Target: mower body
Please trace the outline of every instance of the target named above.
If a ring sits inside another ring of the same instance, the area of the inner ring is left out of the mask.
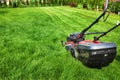
[[[75,58],[79,60],[85,65],[92,68],[99,68],[104,67],[108,65],[114,60],[116,53],[116,45],[114,43],[108,42],[102,42],[98,41],[86,40],[82,39],[84,40],[80,41],[77,42],[73,40],[67,40],[67,43],[66,41],[65,46],[66,50],[70,51],[71,55]]]

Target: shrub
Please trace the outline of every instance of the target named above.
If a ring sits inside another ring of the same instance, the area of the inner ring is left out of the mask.
[[[77,3],[73,2],[72,1],[69,5],[72,7],[77,7]]]
[[[87,3],[84,3],[83,6],[83,8],[88,9],[88,7]]]
[[[116,15],[119,11],[120,13],[120,2],[115,2],[113,8],[112,7],[112,12],[116,13]],[[110,7],[112,4],[113,3],[110,3]]]

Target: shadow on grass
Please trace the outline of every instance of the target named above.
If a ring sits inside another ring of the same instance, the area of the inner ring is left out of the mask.
[[[118,61],[120,61],[120,55],[118,55],[114,58]]]
[[[8,11],[0,10],[0,14],[4,14],[9,12]]]

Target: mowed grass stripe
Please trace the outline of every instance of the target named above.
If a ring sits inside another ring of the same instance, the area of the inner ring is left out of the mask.
[[[67,24],[70,25],[71,29],[75,31],[78,31],[78,26],[80,30],[81,26],[80,19],[81,17],[76,16],[70,13],[74,13],[72,12],[67,12],[62,10],[66,10],[64,8],[60,10],[56,7],[55,8],[54,7],[52,11],[56,12],[57,14],[55,15],[59,16],[59,19],[60,17],[62,21]],[[63,12],[65,13],[62,13]]]
[[[72,8],[69,10],[70,9],[59,8],[61,7],[56,7],[56,8],[65,12],[65,13],[70,12],[73,16],[74,18],[76,16],[80,18],[82,20],[78,21],[80,20],[75,20],[80,22],[79,23],[83,22],[82,23],[84,22],[85,24],[86,22],[86,26],[90,25],[102,12],[101,10],[101,12],[89,11],[80,9]],[[96,27],[93,27],[93,31],[94,29],[97,30],[97,26],[100,28],[101,28],[101,30],[107,29],[106,30],[109,28],[110,25],[110,28],[112,26],[116,24],[116,21],[120,20],[120,17],[118,15],[114,15],[114,17],[112,13],[107,20],[106,22],[109,26],[107,26],[105,25],[104,24],[103,19],[102,21],[102,17],[99,23],[101,25],[95,25]],[[87,21],[86,19],[87,17]],[[107,13],[106,14],[107,16]],[[87,15],[88,14],[90,15]],[[85,19],[85,22],[84,21]],[[112,20],[114,21],[111,21]]]
[[[57,9],[53,10],[53,11],[57,10],[58,12],[56,13],[60,13],[59,14],[62,18],[62,15],[66,17],[63,17],[68,19],[62,19],[66,21],[66,23],[68,23],[73,26],[73,29],[78,32],[82,31],[83,29],[87,27],[94,21],[95,21],[95,19],[100,15],[96,15],[92,14],[94,16],[87,15],[86,12],[87,14],[87,10],[79,10],[75,8],[70,9],[72,10],[62,8],[62,9],[58,7],[59,8],[55,7]],[[103,30],[104,31],[103,27],[104,27],[104,24],[102,20],[102,24],[100,21],[100,23],[102,26],[96,25],[92,27],[92,31],[98,31],[98,27],[101,28],[101,32]],[[70,23],[75,22],[72,24]],[[62,13],[63,10],[64,13]],[[61,13],[63,14],[60,14]],[[90,30],[91,32],[91,29]]]
[[[55,20],[57,20],[57,21],[55,21],[56,22],[56,24],[59,28],[61,28],[64,32],[67,33],[67,36],[69,33],[73,32],[73,30],[77,30],[70,23],[67,22],[67,23],[64,21],[64,19],[63,20],[61,16],[59,16],[59,12],[56,11],[56,10],[53,9],[52,7],[47,8],[47,10],[46,10],[50,14],[51,13],[51,14],[55,18]],[[63,24],[61,25],[61,24]],[[50,9],[49,9],[50,8]],[[56,13],[57,13],[57,14]],[[58,21],[58,22],[57,22]],[[63,26],[64,25],[64,26]],[[60,27],[59,26],[60,26]]]
[[[53,14],[55,13],[51,12],[52,10],[50,8],[50,11],[48,7],[46,8],[42,8],[43,11],[46,12],[47,16],[48,14],[52,20],[55,25],[56,23],[56,26],[55,27],[59,30],[57,31],[62,31],[66,34],[67,33],[68,35],[68,30],[67,32],[64,26],[64,29],[61,25],[61,24],[65,24],[65,23],[60,21],[62,20],[58,18],[59,17]],[[56,21],[59,20],[59,22]]]
[[[73,12],[66,12],[66,11],[62,11],[64,8],[62,10],[59,10],[58,8],[53,8],[53,11],[56,12],[60,19],[61,18],[62,21],[67,24],[70,25],[71,29],[73,29],[74,31],[78,31],[78,26],[80,30],[82,24],[80,23],[80,17],[77,16],[74,16],[73,14],[69,14]],[[73,19],[73,17],[75,18]],[[76,19],[74,20],[74,19]],[[73,23],[73,22],[75,22]],[[64,12],[64,13],[63,13]]]

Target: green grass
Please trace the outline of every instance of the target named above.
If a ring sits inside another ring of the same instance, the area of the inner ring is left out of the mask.
[[[81,9],[66,7],[36,7],[32,8],[8,8],[0,9],[0,80],[54,80],[119,80],[120,78],[119,73],[120,75],[120,28],[115,29],[115,30],[99,40],[109,42],[114,42],[118,46],[117,50],[117,54],[115,60],[108,66],[101,69],[92,69],[85,66],[79,61],[71,57],[70,53],[65,50],[66,49],[61,46],[61,40],[65,40],[67,36],[71,33],[75,32],[79,32],[89,25],[99,16],[101,12],[90,11]],[[112,27],[117,22],[115,21],[120,20],[120,16],[113,14],[112,13],[106,22],[102,22],[102,18],[99,23],[89,30],[89,32],[96,31],[105,31]],[[90,36],[87,36],[87,39],[93,39],[94,34]]]

